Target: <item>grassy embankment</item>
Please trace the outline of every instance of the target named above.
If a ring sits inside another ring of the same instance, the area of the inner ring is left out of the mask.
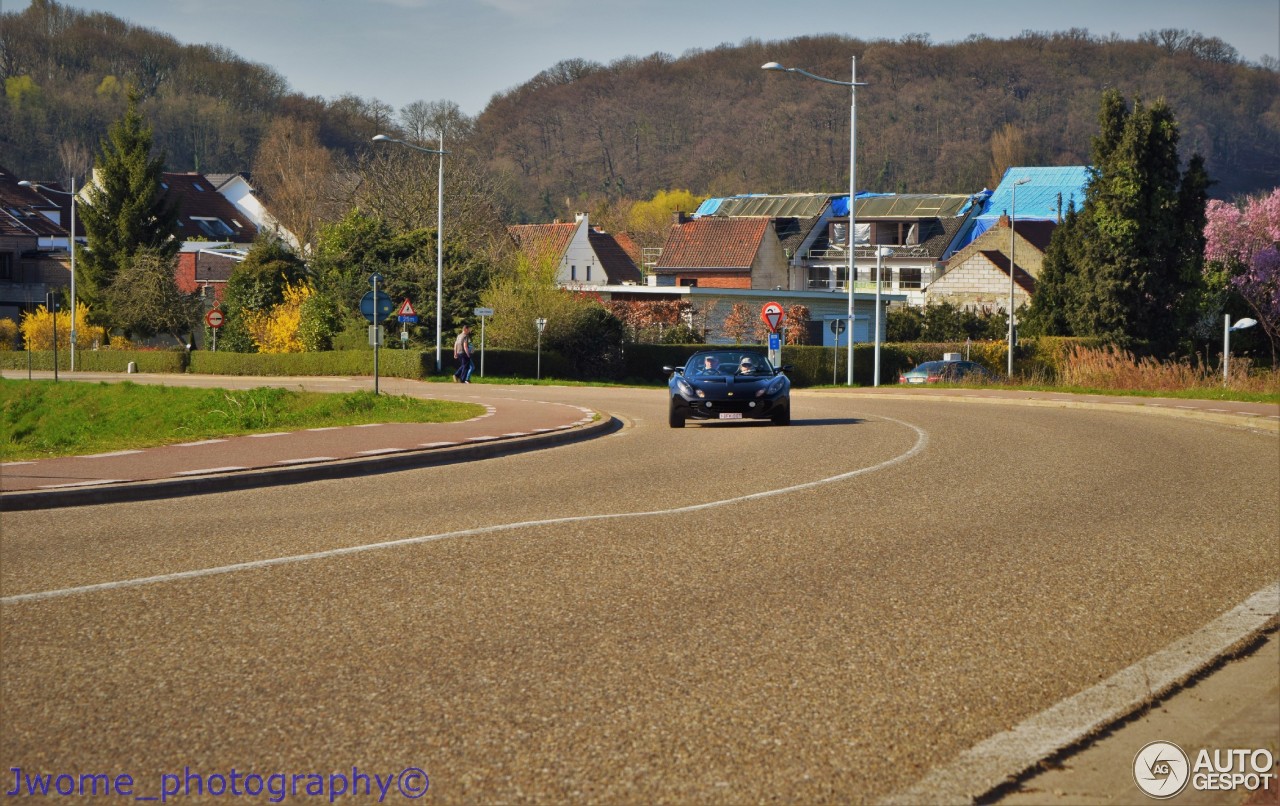
[[[0,459],[8,461],[69,455],[83,455],[244,434],[385,422],[456,422],[484,413],[480,405],[358,392],[337,394],[295,391],[265,387],[246,390],[210,389],[145,385],[130,383],[78,383],[0,379]]]

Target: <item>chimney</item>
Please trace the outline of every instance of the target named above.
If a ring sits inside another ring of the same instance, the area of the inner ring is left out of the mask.
[[[1003,228],[1011,228],[1010,220],[1007,211],[1002,214],[998,220],[997,225]]]
[[[686,214],[682,211],[676,210],[672,215],[672,223],[675,225],[681,225],[689,222],[689,220]]]

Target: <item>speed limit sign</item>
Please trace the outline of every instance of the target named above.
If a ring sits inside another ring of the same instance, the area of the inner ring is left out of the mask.
[[[216,329],[221,327],[224,323],[224,315],[220,310],[215,308],[207,312],[206,317],[205,315],[206,322],[209,326]]]

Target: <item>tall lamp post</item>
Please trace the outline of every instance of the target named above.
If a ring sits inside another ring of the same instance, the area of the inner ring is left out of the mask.
[[[1013,183],[1011,190],[1010,225],[1011,234],[1010,251],[1010,279],[1008,313],[1009,324],[1008,331],[1008,345],[1007,374],[1012,379],[1014,362],[1014,341],[1015,337],[1014,320],[1014,279],[1016,268],[1015,256],[1016,242],[1016,195],[1017,187],[1030,182],[1030,177],[1023,177]]]
[[[20,186],[31,188],[40,188],[47,191],[70,196],[71,211],[70,216],[69,246],[71,267],[70,286],[70,331],[69,335],[70,343],[70,371],[74,372],[76,368],[76,248],[76,210],[77,204],[75,178],[73,174],[70,180],[71,191],[61,191],[38,183],[25,180],[18,182]]]
[[[856,213],[855,206],[856,184],[856,90],[858,86],[867,86],[856,81],[856,55],[851,60],[851,81],[846,82],[819,76],[798,68],[787,68],[776,62],[769,62],[761,66],[765,70],[795,73],[820,82],[849,87],[851,91],[849,208],[848,256],[848,309],[849,343],[847,362],[847,385],[852,386],[854,365],[853,349],[854,321],[854,289],[856,274],[854,251],[855,247]]]
[[[387,142],[399,144],[425,153],[439,155],[438,178],[437,227],[437,277],[436,292],[435,365],[437,375],[442,372],[442,284],[443,273],[442,266],[443,192],[443,156],[448,153],[443,148],[444,129],[442,125],[440,132],[440,149],[430,149],[380,134],[372,138],[374,142]]]
[[[876,310],[874,324],[875,331],[874,338],[874,371],[873,386],[879,387],[880,383],[881,331],[881,318],[882,314],[881,301],[881,281],[883,269],[883,258],[893,253],[891,248],[882,246],[876,248],[876,276],[875,299]]]
[[[1251,318],[1243,318],[1238,320],[1233,326],[1230,314],[1225,314],[1224,323],[1223,373],[1224,386],[1229,382],[1230,340],[1230,333],[1250,328],[1256,325],[1257,321]]]

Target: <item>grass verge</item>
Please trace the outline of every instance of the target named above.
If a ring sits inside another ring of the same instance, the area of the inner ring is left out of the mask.
[[[7,461],[99,453],[253,433],[386,422],[456,422],[484,413],[480,405],[360,392],[339,394],[295,391],[266,387],[245,390],[207,389],[119,383],[69,383],[0,379],[0,459]]]

